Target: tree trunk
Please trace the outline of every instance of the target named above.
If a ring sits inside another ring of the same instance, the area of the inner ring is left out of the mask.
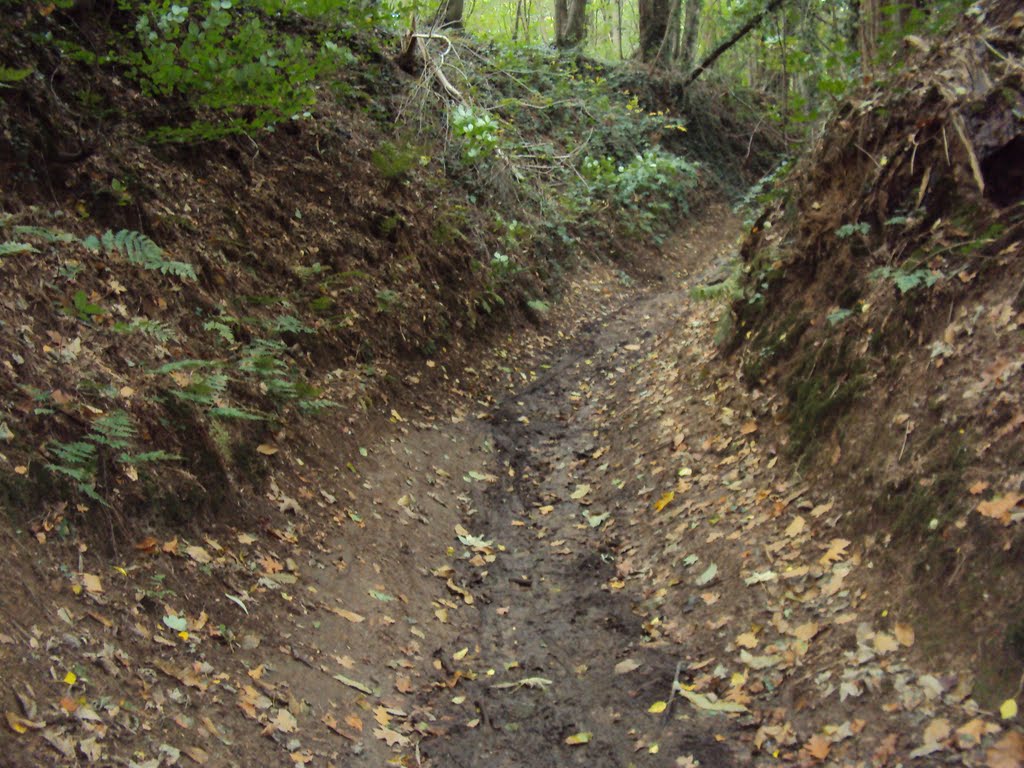
[[[866,72],[872,71],[878,54],[878,42],[881,30],[881,8],[879,0],[860,0],[858,12],[859,21],[858,34],[858,40],[861,59],[862,70]]]
[[[564,49],[576,47],[584,41],[586,36],[586,0],[555,0],[555,44],[557,48]]]
[[[680,44],[680,0],[639,0],[639,55],[641,60],[659,66],[666,66],[678,56]]]
[[[433,26],[438,29],[461,29],[463,24],[464,0],[443,0],[434,17]]]
[[[682,47],[680,58],[680,64],[682,71],[687,72],[691,70],[696,59],[696,46],[703,0],[686,0],[684,22],[684,31]]]

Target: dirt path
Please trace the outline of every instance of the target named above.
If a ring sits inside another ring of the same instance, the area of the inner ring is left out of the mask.
[[[462,695],[481,723],[429,744],[424,753],[440,766],[626,766],[636,764],[636,751],[648,753],[647,765],[674,765],[675,757],[692,755],[704,765],[731,766],[729,752],[702,726],[647,714],[641,702],[669,699],[677,659],[671,648],[653,646],[633,608],[633,595],[608,587],[616,577],[616,554],[596,529],[610,518],[603,505],[591,504],[579,467],[600,450],[594,435],[604,423],[599,392],[587,391],[589,382],[606,387],[614,386],[625,366],[643,354],[637,342],[656,334],[682,295],[672,292],[645,296],[587,328],[537,381],[501,405],[492,419],[496,456],[495,474],[502,479],[480,496],[474,533],[506,547],[478,589],[483,603],[479,624],[465,634],[473,655],[466,657],[479,677],[462,685]],[[640,667],[627,677],[614,672],[618,663]],[[663,756],[651,759],[651,749]]]
[[[739,224],[719,210],[670,248],[662,286],[624,290],[611,269],[598,270],[570,299],[561,331],[516,336],[462,371],[427,365],[423,397],[404,400],[377,422],[325,420],[318,430],[274,436],[279,451],[265,454],[265,514],[240,525],[143,540],[124,564],[58,538],[6,537],[0,577],[0,664],[7,670],[0,764],[114,764],[157,768],[178,764],[541,768],[576,765],[602,768],[812,764],[895,766],[910,759],[1008,767],[984,757],[1003,726],[973,700],[971,670],[940,668],[920,647],[899,594],[873,567],[884,538],[870,532],[854,541],[837,534],[844,503],[803,481],[781,451],[776,398],[745,389],[711,345],[716,309],[689,300],[688,287],[706,278],[731,248]]]

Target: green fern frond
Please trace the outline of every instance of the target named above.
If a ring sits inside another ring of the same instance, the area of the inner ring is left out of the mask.
[[[115,233],[108,230],[100,238],[92,237],[82,241],[87,247],[97,251],[100,245],[106,252],[123,254],[130,263],[148,270],[158,271],[162,274],[195,281],[197,277],[192,265],[185,262],[166,259],[164,252],[157,244],[144,234],[134,231],[122,229]]]
[[[0,256],[14,255],[24,253],[37,252],[36,248],[30,244],[14,241],[0,242]]]
[[[65,232],[42,227],[26,225],[21,225],[13,227],[14,234],[31,237],[35,237],[50,243],[60,242],[61,243],[68,243],[79,242],[79,240],[75,235]]]
[[[123,449],[129,447],[136,437],[137,432],[130,415],[122,410],[118,410],[96,419],[93,423],[91,431],[87,437],[96,444],[116,449]]]
[[[97,449],[93,443],[80,441],[65,443],[57,441],[52,441],[46,446],[56,459],[55,463],[49,464],[48,468],[67,474],[80,480],[81,478],[72,473],[85,472],[90,476],[96,459]]]
[[[209,414],[215,417],[229,419],[236,419],[254,421],[260,421],[266,418],[261,414],[230,406],[218,406],[210,409]]]
[[[180,455],[167,452],[163,450],[157,450],[138,454],[132,454],[122,453],[118,458],[119,461],[126,464],[135,465],[160,461],[178,461],[182,459]]]

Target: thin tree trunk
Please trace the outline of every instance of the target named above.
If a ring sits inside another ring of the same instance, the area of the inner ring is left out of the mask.
[[[680,62],[681,71],[687,72],[692,69],[696,58],[696,47],[703,0],[686,0],[684,20],[684,31]]]
[[[620,61],[624,60],[623,37],[623,0],[616,0],[617,19],[616,36],[617,45]]]
[[[862,70],[866,72],[872,71],[878,54],[878,41],[881,29],[881,10],[879,0],[860,0],[858,11],[858,46],[860,51]]]
[[[779,8],[786,0],[770,0],[763,10],[755,15],[728,39],[716,47],[685,79],[683,84],[685,88],[701,76],[707,69],[711,67],[718,58],[742,39],[760,24],[766,16]]]

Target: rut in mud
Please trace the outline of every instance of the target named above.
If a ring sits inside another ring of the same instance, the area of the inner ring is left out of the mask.
[[[478,634],[463,639],[477,645],[480,661],[501,673],[499,679],[525,684],[495,689],[495,677],[484,673],[470,686],[481,724],[432,744],[426,753],[436,765],[520,767],[583,765],[607,768],[633,765],[641,733],[645,753],[655,745],[664,758],[644,763],[673,765],[676,757],[690,754],[703,765],[732,766],[728,751],[700,726],[672,718],[670,711],[654,719],[640,702],[670,699],[677,660],[670,647],[646,644],[644,628],[627,595],[607,587],[616,575],[616,553],[596,532],[603,512],[590,512],[577,467],[599,449],[594,436],[603,419],[594,404],[605,398],[581,398],[579,389],[584,375],[613,391],[621,377],[624,359],[639,357],[639,347],[627,343],[651,321],[650,314],[684,298],[680,295],[663,295],[636,300],[613,318],[593,323],[564,355],[533,384],[501,405],[492,418],[499,483],[481,496],[476,524],[482,536],[508,548],[488,576]],[[615,666],[625,660],[641,665],[627,677],[615,674]],[[571,743],[576,735],[589,741],[586,749]]]

